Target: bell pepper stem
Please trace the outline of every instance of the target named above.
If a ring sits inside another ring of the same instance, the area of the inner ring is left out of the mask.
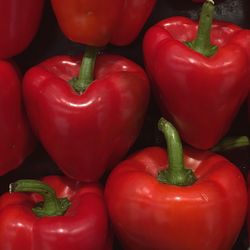
[[[203,4],[200,16],[197,34],[196,39],[190,42],[186,42],[185,44],[197,52],[200,53],[205,56],[209,57],[215,54],[217,50],[218,47],[212,44],[211,43],[210,39],[213,19],[214,9],[214,1],[212,0],[206,0]]]
[[[76,92],[80,94],[84,92],[94,79],[94,71],[96,58],[98,50],[97,48],[89,46],[86,46],[85,51],[81,64],[78,77],[76,77],[70,80],[70,84],[71,83],[73,88]]]
[[[180,186],[186,186],[191,185],[197,180],[192,170],[184,167],[184,163],[183,150],[181,140],[177,131],[171,123],[167,121],[163,118],[161,118],[158,123],[158,127],[161,132],[163,132],[167,145],[168,155],[169,167],[159,172],[158,177],[158,181],[165,183]]]
[[[247,136],[233,136],[231,137],[227,137],[223,139],[215,146],[211,149],[211,151],[216,152],[222,152],[233,149],[238,148],[250,146],[250,138]]]
[[[66,198],[57,198],[55,191],[48,185],[40,181],[31,179],[22,179],[24,180],[19,180],[9,185],[9,189],[10,193],[17,192],[29,192],[36,193],[40,194],[43,198],[44,200],[41,202],[37,203],[35,207],[33,208],[32,209],[35,214],[39,217],[50,216],[55,216],[62,215],[66,212],[70,205],[70,201]]]

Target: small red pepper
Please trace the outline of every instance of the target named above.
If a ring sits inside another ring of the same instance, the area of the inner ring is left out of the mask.
[[[85,249],[112,250],[112,240],[109,225],[108,217],[101,187],[97,184],[83,184],[79,182],[71,180],[65,177],[53,176],[44,177],[43,182],[35,180],[20,180],[10,185],[10,189],[11,193],[4,193],[0,198],[0,249],[17,250],[21,249],[30,250],[52,250],[56,249],[65,250],[80,250]],[[31,194],[22,193],[24,192],[35,192]],[[34,193],[40,194],[40,196]]]
[[[35,141],[31,132],[26,115],[24,111],[22,100],[22,93],[21,80],[18,72],[17,71],[16,67],[9,62],[4,60],[0,60],[0,86],[1,90],[0,95],[0,160],[0,175],[3,175],[13,169],[19,166],[23,161],[34,149]]]
[[[240,232],[246,218],[247,202],[247,193],[245,180],[239,169],[224,157],[208,151],[200,151],[187,146],[183,150],[179,136],[173,125],[162,118],[159,122],[159,128],[164,134],[166,139],[168,152],[162,147],[152,147],[146,148],[134,154],[113,169],[107,180],[104,194],[115,233],[121,241],[125,249],[136,250],[158,249],[207,250],[228,250],[232,248]]]
[[[46,60],[40,64],[31,68],[24,76],[24,97],[29,118],[36,134],[49,154],[65,174],[76,179],[86,181],[93,181],[99,179],[107,168],[111,167],[124,157],[136,139],[143,124],[149,98],[149,84],[148,79],[143,69],[133,62],[123,57],[115,55],[98,55],[95,64],[95,50],[91,48],[86,51],[80,70],[81,59],[76,57],[64,56],[57,56]],[[71,80],[79,74],[78,79]],[[94,81],[92,78],[94,70]]]
[[[246,97],[249,91],[250,63],[250,30],[244,30],[233,24],[220,21],[212,21],[214,6],[211,1],[207,0],[203,5],[202,11],[199,24],[196,22],[184,17],[171,17],[160,22],[150,28],[146,33],[143,44],[145,62],[147,69],[153,80],[153,86],[156,98],[158,102],[163,115],[173,122],[180,133],[183,140],[187,143],[197,148],[204,149],[212,148],[229,130],[233,120]]]
[[[0,29],[1,38],[0,41],[0,58],[8,58],[16,55],[20,53],[28,47],[35,35],[39,27],[40,22],[42,15],[44,0],[21,0],[0,0],[0,24],[1,22]]]
[[[151,13],[156,1],[156,0],[101,0],[52,0],[52,6],[60,27],[66,36],[75,42],[91,46],[102,47],[109,43],[116,45],[127,45],[134,41],[138,35],[147,19]]]

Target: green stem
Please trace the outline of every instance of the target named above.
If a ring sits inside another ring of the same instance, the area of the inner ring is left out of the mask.
[[[250,146],[250,138],[247,136],[238,136],[240,137],[234,136],[236,137],[227,137],[220,141],[216,146],[211,149],[211,151],[216,152],[222,152],[233,149],[238,148],[249,146]]]
[[[171,123],[167,121],[163,118],[161,118],[158,123],[158,127],[160,131],[164,134],[167,144],[169,164],[169,167],[159,172],[158,176],[158,180],[164,183],[180,186],[186,186],[191,185],[197,180],[192,170],[184,167],[184,163],[183,150],[181,140],[177,131]]]
[[[217,46],[213,45],[210,40],[212,26],[214,10],[214,4],[213,0],[206,0],[202,6],[202,8],[200,16],[198,29],[196,39],[190,42],[186,42],[186,45],[197,52],[202,54],[203,55],[208,57],[213,55],[215,54],[217,50]]]
[[[90,85],[94,78],[93,76],[94,72],[96,58],[98,50],[97,48],[89,46],[88,45],[85,49],[85,51],[80,68],[79,74],[78,77],[74,77],[74,78],[70,80],[70,84],[71,83],[73,88],[76,92],[80,94],[85,91],[88,86]]]
[[[62,215],[66,212],[70,205],[70,201],[66,198],[57,198],[55,191],[48,185],[42,182],[37,180],[27,179],[22,179],[24,180],[19,180],[13,183],[11,183],[9,187],[10,193],[15,192],[34,192],[39,194],[43,197],[44,201],[39,203],[32,209],[35,214],[40,217],[49,216],[55,216]]]

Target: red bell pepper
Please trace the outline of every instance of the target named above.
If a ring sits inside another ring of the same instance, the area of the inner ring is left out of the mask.
[[[93,181],[99,179],[108,167],[111,167],[124,157],[136,139],[142,126],[147,107],[149,96],[149,83],[146,75],[142,68],[133,62],[123,57],[115,55],[103,55],[97,56],[95,67],[94,64],[94,53],[91,49],[86,52],[80,72],[80,58],[65,56],[56,56],[46,60],[40,64],[31,68],[24,76],[24,97],[29,118],[36,134],[49,154],[65,174],[73,178],[84,181]],[[79,74],[79,82],[73,80],[72,87],[68,81]],[[93,66],[94,68],[94,81],[92,77]]]
[[[99,47],[105,46],[106,44],[111,43],[115,45],[125,45],[129,44],[135,40],[147,19],[151,13],[156,1],[156,0],[101,0],[51,0],[54,12],[58,21],[60,27],[66,36],[75,42],[87,45]]]
[[[0,41],[0,58],[8,58],[16,55],[20,53],[28,47],[35,35],[39,27],[40,22],[42,15],[44,0],[21,0],[0,0],[0,24],[1,22],[0,29],[1,38]]]
[[[30,250],[52,250],[56,249],[65,250],[80,250],[85,249],[112,250],[112,240],[110,232],[108,217],[101,187],[97,184],[83,184],[79,182],[71,180],[65,177],[53,176],[45,177],[43,182],[35,180],[20,180],[10,185],[11,193],[4,193],[0,198],[0,249],[17,250],[21,249]],[[34,194],[19,193],[21,192],[34,192],[42,195],[43,199]]]
[[[162,118],[159,122],[159,127],[166,137],[168,153],[161,147],[148,147],[134,154],[113,169],[107,180],[104,194],[115,233],[121,241],[125,249],[136,250],[159,249],[170,250],[189,250],[228,250],[232,248],[245,221],[247,205],[247,193],[245,180],[239,169],[224,157],[208,151],[202,151],[189,147],[183,149],[177,132],[171,124]]]
[[[16,67],[9,62],[4,60],[0,60],[0,85],[1,89],[0,96],[0,161],[0,176],[19,166],[23,161],[34,149],[35,141],[31,132],[23,106],[21,92],[22,94],[21,80],[18,72],[17,71]]]
[[[250,63],[250,30],[245,30],[233,24],[220,21],[212,21],[214,6],[209,0],[203,4],[199,25],[194,21],[184,17],[171,17],[161,21],[148,30],[144,38],[143,47],[146,67],[153,80],[153,87],[157,101],[164,117],[167,117],[177,128],[183,140],[187,143],[197,148],[206,149],[213,147],[228,131],[232,122],[249,91]]]

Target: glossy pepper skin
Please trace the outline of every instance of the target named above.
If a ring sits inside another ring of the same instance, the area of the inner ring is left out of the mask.
[[[80,250],[84,249],[89,250],[95,249],[106,250],[112,250],[112,243],[106,207],[104,202],[102,189],[97,183],[89,184],[84,184],[70,179],[66,177],[52,176],[48,176],[42,180],[54,189],[59,198],[68,198],[70,202],[70,206],[66,212],[60,216],[50,216],[38,217],[31,209],[42,199],[37,194],[17,193],[4,193],[0,198],[0,216],[1,220],[0,227],[0,249],[17,250],[17,249],[34,250],[52,250],[56,249],[67,250]]]
[[[201,250],[231,250],[245,221],[247,205],[247,193],[245,180],[238,168],[222,156],[206,151],[200,151],[190,147],[184,147],[184,165],[187,171],[191,169],[196,178],[194,183],[185,186],[159,182],[159,173],[163,170],[169,169],[170,153],[161,147],[148,147],[132,155],[115,167],[108,178],[105,189],[105,197],[115,233],[121,241],[125,249],[132,250],[163,249],[168,250]]]
[[[21,78],[16,68],[13,64],[9,62],[4,60],[0,60],[0,85],[1,89],[0,96],[0,150],[0,175],[3,175],[13,169],[19,166],[23,161],[33,150],[35,145],[35,141],[33,136],[25,113],[23,104],[22,95]]]
[[[192,41],[196,38],[198,26],[197,22],[184,17],[170,17],[152,26],[146,33],[143,43],[144,56],[146,67],[153,80],[153,85],[155,96],[163,115],[172,121],[180,133],[184,141],[194,147],[201,149],[208,149],[216,145],[221,138],[227,133],[233,121],[249,90],[249,81],[250,35],[250,30],[245,30],[233,24],[219,21],[213,21],[211,31],[211,44],[216,45],[217,49],[214,55],[208,57],[201,54],[186,46],[185,42]]]
[[[147,19],[151,13],[157,0],[100,0],[51,0],[54,12],[60,27],[66,36],[67,37],[75,42],[91,46],[102,47],[109,43],[116,45],[127,45],[134,41],[138,35]]]
[[[39,27],[40,22],[42,15],[43,10],[44,0],[21,0],[23,1],[15,0],[11,0],[7,1],[3,0],[0,0],[0,15],[1,19],[0,32],[1,36],[0,43],[0,59],[9,58],[13,56],[17,55],[27,48],[33,39]]]
[[[63,172],[67,175],[78,180],[91,181],[99,179],[107,169],[113,166],[124,157],[136,139],[143,123],[149,97],[149,84],[148,79],[143,69],[133,62],[123,57],[114,55],[99,55],[96,60],[94,76],[94,80],[82,94],[77,93],[67,81],[78,75],[80,64],[80,58],[65,56],[59,56],[53,57],[30,69],[24,76],[24,96],[26,107],[31,124],[35,132],[47,151]]]

